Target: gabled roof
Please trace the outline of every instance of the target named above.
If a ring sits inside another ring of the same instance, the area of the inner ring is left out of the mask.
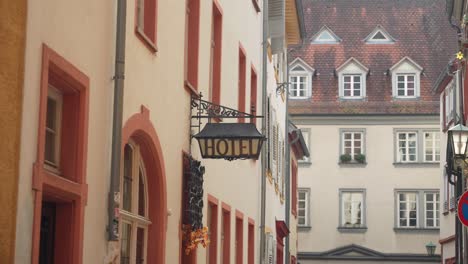
[[[404,62],[408,62],[412,65],[417,69],[420,71],[423,71],[423,67],[422,67],[409,57],[407,56],[406,56],[403,58],[398,62],[392,66],[389,70],[392,71],[397,68]]]
[[[378,25],[364,40],[366,43],[371,44],[389,44],[393,43],[397,40],[391,36],[381,25]]]
[[[385,253],[373,250],[359,245],[353,244],[349,245],[322,252],[298,252],[298,260],[334,260],[367,261],[399,261],[403,262],[407,261],[410,262],[414,261],[423,262],[436,262],[441,260],[440,255],[429,256],[426,254],[419,254],[403,253],[399,254],[391,253]]]
[[[340,38],[339,44],[329,44],[311,43],[309,37],[305,44],[292,50],[289,57],[291,61],[298,57],[320,72],[320,77],[313,80],[314,97],[306,100],[290,100],[288,109],[292,115],[346,115],[350,116],[361,115],[422,115],[439,116],[439,95],[432,93],[432,88],[448,61],[457,51],[457,32],[446,21],[445,0],[321,0],[308,0],[303,2],[306,30],[311,36],[325,29],[332,29],[334,34]],[[352,56],[372,71],[366,78],[366,100],[358,101],[338,100],[339,79],[334,76],[334,71]],[[415,68],[424,69],[424,74],[420,79],[420,97],[416,100],[393,100],[392,78],[384,73],[406,56],[411,59]],[[376,30],[377,24],[396,40],[393,44],[368,44],[363,40]]]
[[[295,58],[290,64],[289,62],[290,70],[291,71],[295,70],[292,68],[298,64],[302,66],[303,66],[304,69],[313,73],[316,70],[307,63],[300,58]]]
[[[340,72],[343,68],[352,63],[356,64],[359,67],[364,71],[367,72],[369,71],[369,69],[356,59],[353,57],[351,57],[341,65],[340,66],[336,68],[336,72]]]
[[[311,39],[312,43],[325,44],[333,44],[341,42],[341,40],[330,28],[325,25],[314,35],[313,35]]]

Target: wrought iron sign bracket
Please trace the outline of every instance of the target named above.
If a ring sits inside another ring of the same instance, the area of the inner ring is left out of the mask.
[[[264,116],[253,115],[245,112],[241,112],[235,109],[213,103],[202,99],[202,92],[197,96],[191,96],[191,128],[198,128],[198,132],[200,132],[202,124],[202,119],[208,119],[207,123],[211,123],[212,119],[216,119],[221,121],[226,118],[246,118],[250,119],[255,118],[263,118]],[[193,122],[194,119],[197,122]],[[190,136],[193,137],[193,135]]]
[[[277,83],[277,86],[276,91],[277,95],[279,95],[285,92],[287,92],[287,91],[289,88],[290,83],[288,82],[285,82],[281,83]]]

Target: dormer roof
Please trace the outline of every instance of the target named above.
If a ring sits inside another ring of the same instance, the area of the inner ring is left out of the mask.
[[[403,64],[405,62],[409,63],[411,65],[417,70],[421,72],[423,71],[423,67],[422,67],[409,57],[407,56],[406,56],[403,58],[398,62],[392,66],[392,67],[388,70],[393,71]]]
[[[312,43],[317,44],[336,44],[340,42],[341,42],[341,38],[338,37],[330,28],[325,25],[310,39],[312,39]]]
[[[360,68],[363,70],[361,71],[368,72],[369,70],[369,69],[356,59],[353,57],[350,58],[338,67],[336,68],[336,72],[339,72],[345,68],[346,66],[354,63],[356,65]]]
[[[303,71],[308,71],[313,73],[316,70],[300,58],[295,58],[290,64],[289,62],[290,71],[295,71],[295,68],[297,67],[301,67],[305,70]]]
[[[366,43],[371,44],[391,44],[395,43],[396,39],[391,36],[381,25],[378,25],[364,40]]]

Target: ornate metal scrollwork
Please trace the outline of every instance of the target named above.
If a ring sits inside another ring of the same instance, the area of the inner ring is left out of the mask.
[[[187,200],[187,205],[185,215],[186,224],[189,224],[195,230],[203,228],[203,188],[203,176],[205,172],[205,167],[201,166],[201,162],[196,160],[191,157],[187,157],[188,159],[188,167],[187,180],[186,184],[185,189]]]
[[[243,112],[224,106],[215,104],[211,102],[197,98],[192,97],[191,102],[191,109],[197,108],[197,114],[192,116],[192,118],[255,118],[259,116],[257,116]]]

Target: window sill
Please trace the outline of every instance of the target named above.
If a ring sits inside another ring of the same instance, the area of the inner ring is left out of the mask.
[[[139,27],[135,27],[135,32],[137,36],[152,53],[157,53],[158,49],[155,42],[154,42],[149,38],[146,35]]]
[[[432,167],[437,168],[440,166],[440,162],[403,162],[395,162],[392,164],[396,167]]]
[[[397,233],[418,233],[422,232],[429,233],[436,233],[440,232],[440,228],[411,228],[395,227],[394,230]]]
[[[312,165],[312,162],[310,161],[300,161],[299,159],[298,164],[299,166],[303,167],[307,167]]]
[[[398,97],[394,96],[393,99],[395,101],[419,101],[420,99],[420,97]]]
[[[356,168],[354,167],[360,168],[365,167],[367,166],[367,162],[362,163],[358,162],[354,162],[356,161],[352,162],[338,162],[338,165],[341,167],[352,167]]]
[[[367,227],[338,227],[337,230],[341,233],[363,233],[367,232]]]
[[[447,216],[449,213],[449,211],[444,211],[442,214],[445,216]]]
[[[302,100],[308,100],[312,98],[310,97],[295,97],[289,96],[288,98],[291,100],[299,100],[297,101]]]
[[[367,101],[367,97],[339,97],[339,101]]]
[[[297,228],[299,232],[305,232],[311,230],[312,227],[310,226],[299,226],[298,224]]]

